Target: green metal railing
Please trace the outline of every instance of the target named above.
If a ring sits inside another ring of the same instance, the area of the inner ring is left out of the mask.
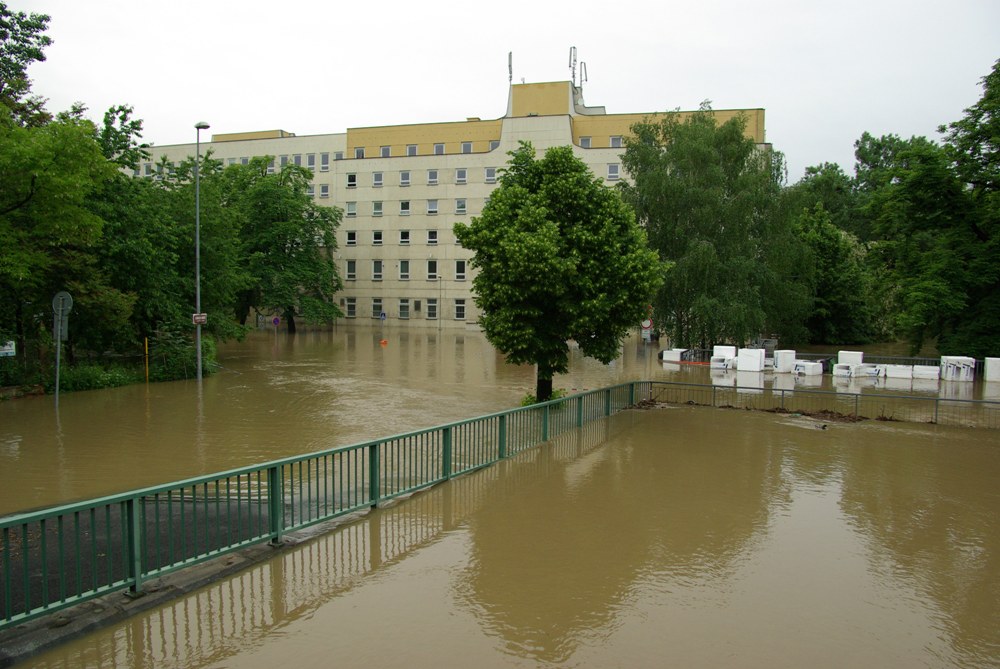
[[[279,543],[283,534],[379,504],[510,457],[649,397],[650,382],[633,382],[542,403],[381,439],[67,505],[0,518],[0,563],[3,592],[0,604],[0,630],[115,591],[141,592],[145,581],[254,544],[266,542]]]

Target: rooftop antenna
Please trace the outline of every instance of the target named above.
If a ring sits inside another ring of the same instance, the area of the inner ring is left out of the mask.
[[[572,82],[575,87],[576,85],[576,76],[577,54],[577,48],[571,45],[569,53],[569,66],[571,70],[572,74]]]
[[[512,51],[508,51],[508,62],[509,80],[509,84],[513,83],[512,82]]]
[[[586,63],[581,61],[580,66],[580,88],[582,89],[584,83],[588,81]]]

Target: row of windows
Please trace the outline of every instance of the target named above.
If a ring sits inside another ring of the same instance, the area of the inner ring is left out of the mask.
[[[609,148],[623,148],[623,136],[611,136],[609,139]],[[592,138],[588,136],[581,136],[579,139],[579,146],[586,149],[592,148]]]
[[[379,146],[379,158],[386,158],[394,157],[393,155],[392,146],[387,145]],[[469,154],[473,153],[473,141],[462,141],[460,144],[460,153],[465,154]],[[405,156],[411,157],[419,155],[419,148],[417,144],[407,144],[405,150]],[[446,152],[446,143],[433,143],[432,155],[444,155]],[[367,157],[366,152],[366,147],[355,147],[353,156],[357,159],[363,159]],[[499,140],[490,140],[489,145],[489,151],[493,151],[499,147]]]
[[[358,232],[355,230],[346,230],[346,246],[356,246],[358,243]],[[410,230],[400,230],[398,240],[400,245],[410,245],[412,236]],[[426,230],[426,244],[435,246],[438,242],[438,230]],[[384,235],[382,230],[372,230],[372,245],[379,246],[383,244]]]
[[[442,170],[434,168],[426,171],[426,185],[437,185],[441,182]],[[461,185],[468,183],[468,168],[455,168],[454,173],[454,184]],[[410,186],[412,182],[412,170],[401,170],[399,174],[398,184],[403,187]],[[496,183],[497,177],[497,167],[487,167],[484,171],[484,183]],[[379,188],[385,184],[383,171],[371,172],[372,180],[372,187]],[[346,185],[349,189],[358,187],[358,173],[347,173],[346,178]]]
[[[439,300],[435,298],[430,298],[423,301],[409,298],[399,298],[396,302],[397,309],[395,314],[390,314],[385,311],[385,305],[390,301],[380,297],[371,299],[371,309],[369,313],[371,318],[387,318],[391,316],[404,320],[413,317],[420,317],[421,311],[426,319],[432,320],[439,318]],[[466,317],[466,299],[453,299],[451,312],[454,319],[464,321]],[[347,318],[357,318],[359,314],[357,297],[346,297],[344,301],[344,310]]]
[[[425,279],[430,281],[434,281],[445,278],[439,272],[440,262],[435,259],[428,259],[426,263]],[[398,280],[407,281],[411,279],[411,261],[403,258],[396,263]],[[371,281],[382,281],[384,277],[385,263],[382,259],[371,260]],[[454,260],[454,281],[465,281],[467,277],[467,260]],[[345,263],[345,271],[344,280],[349,281],[357,281],[358,260],[348,259]]]
[[[428,199],[426,203],[425,213],[429,215],[437,215],[440,210],[440,204],[438,199]],[[467,213],[467,200],[463,198],[454,199],[454,208],[453,213],[457,215],[463,215]],[[359,212],[358,207],[358,203],[354,201],[345,202],[345,217],[350,218],[357,217]],[[383,216],[385,209],[383,201],[374,201],[370,203],[371,205],[371,214],[374,218]],[[404,216],[409,216],[413,210],[410,200],[399,201],[399,215]],[[321,189],[320,198],[328,197],[328,194],[324,195]],[[308,194],[312,195],[311,190]]]

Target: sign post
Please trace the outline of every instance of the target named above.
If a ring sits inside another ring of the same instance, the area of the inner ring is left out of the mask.
[[[58,410],[62,342],[68,340],[68,317],[73,305],[73,299],[67,291],[60,291],[54,296],[52,304],[54,315],[53,336],[56,346],[55,404]]]

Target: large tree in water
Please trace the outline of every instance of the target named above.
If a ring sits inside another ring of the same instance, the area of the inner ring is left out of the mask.
[[[489,341],[513,363],[537,365],[536,399],[543,402],[551,397],[553,375],[568,369],[568,340],[575,340],[585,354],[606,363],[618,357],[625,333],[645,317],[650,299],[662,279],[664,268],[647,245],[645,234],[617,193],[598,180],[568,146],[548,149],[540,160],[529,143],[521,143],[479,217],[473,219],[471,225],[455,224],[454,231],[461,246],[475,252],[471,265],[479,271],[473,281],[474,299],[481,313],[480,322]]]

